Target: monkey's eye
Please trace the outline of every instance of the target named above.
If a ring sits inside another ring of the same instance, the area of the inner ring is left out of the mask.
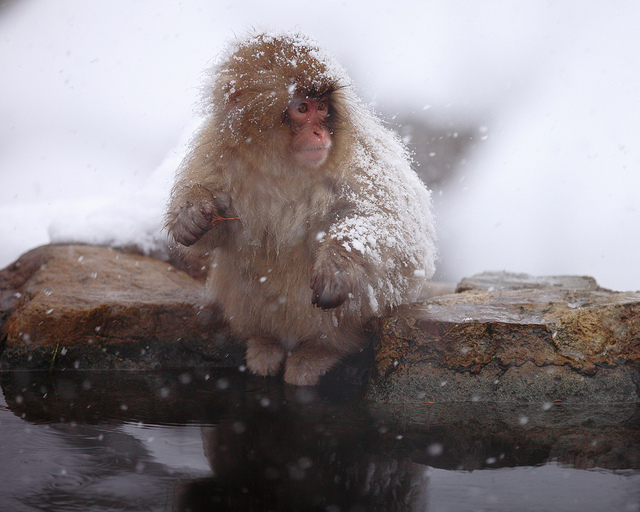
[[[326,111],[328,108],[328,103],[325,101],[320,101],[318,105],[318,110],[321,111]]]
[[[298,112],[303,113],[307,113],[309,109],[308,104],[304,103],[300,103],[297,108]]]

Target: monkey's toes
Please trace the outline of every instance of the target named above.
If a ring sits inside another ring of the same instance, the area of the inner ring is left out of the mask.
[[[260,376],[274,376],[278,374],[282,366],[286,353],[284,348],[279,341],[273,338],[263,337],[253,337],[248,339],[248,345],[246,355],[247,365],[250,371]]]
[[[286,383],[299,386],[308,385],[316,385],[321,377],[340,360],[341,356],[338,352],[322,345],[316,344],[312,342],[307,342],[302,345],[286,359],[285,368],[284,379]]]
[[[313,386],[318,384],[320,376],[326,372],[319,373],[315,372],[304,371],[299,368],[290,369],[288,364],[285,369],[284,381],[288,384],[299,386]]]

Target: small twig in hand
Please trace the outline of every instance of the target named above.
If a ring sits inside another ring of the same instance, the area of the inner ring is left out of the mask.
[[[211,222],[215,227],[224,221],[233,220],[240,220],[240,217],[232,217],[230,218],[218,216],[216,214],[211,220]]]

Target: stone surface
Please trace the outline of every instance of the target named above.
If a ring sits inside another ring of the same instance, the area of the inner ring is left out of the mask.
[[[605,290],[598,286],[594,278],[587,276],[534,276],[522,273],[492,272],[484,272],[484,273],[463,279],[457,286],[455,290],[457,293],[468,291],[495,291],[533,289],[561,289],[573,291],[600,290]]]
[[[140,255],[103,247],[76,245],[51,245],[34,249],[0,272],[0,323],[2,344],[1,369],[36,368],[114,368],[147,369],[207,365],[235,365],[242,362],[243,348],[231,339],[220,312],[208,299],[203,284],[167,263]]]
[[[375,362],[370,375],[368,399],[379,402],[418,401],[549,401],[560,400],[570,402],[639,402],[640,326],[640,293],[613,292],[599,288],[592,278],[550,277],[536,278],[519,274],[487,273],[463,281],[458,287],[459,293],[439,297],[401,309],[394,314],[380,319],[372,329],[377,336],[374,342]]]
[[[545,402],[640,402],[640,293],[614,292],[600,288],[592,278],[571,276],[535,277],[521,274],[487,273],[462,280],[454,294],[451,286],[435,284],[425,288],[425,300],[373,321],[367,326],[374,347],[343,362],[325,380],[332,382],[366,382],[365,389],[369,403],[396,404],[466,401]],[[203,283],[163,261],[122,250],[82,245],[52,245],[34,249],[0,272],[0,369],[157,369],[241,366],[245,352],[241,340],[233,340],[218,308],[210,303]]]

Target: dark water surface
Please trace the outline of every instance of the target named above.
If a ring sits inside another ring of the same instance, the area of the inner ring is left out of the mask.
[[[276,379],[259,379],[234,369],[190,372],[3,372],[0,376],[4,399],[0,404],[0,511],[329,511],[607,511],[640,512],[640,408],[636,405],[575,405],[551,403],[523,405],[475,403],[439,404],[418,401],[410,407],[369,406],[361,400],[361,388],[334,380],[315,389],[287,387]]]

